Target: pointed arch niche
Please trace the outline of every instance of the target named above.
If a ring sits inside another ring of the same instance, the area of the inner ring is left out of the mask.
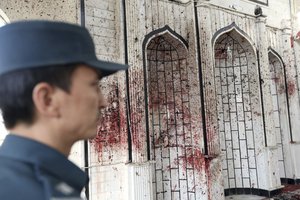
[[[258,174],[256,154],[258,150],[256,140],[263,135],[264,131],[261,122],[262,117],[259,92],[259,74],[257,69],[256,52],[249,37],[233,23],[233,24],[217,32],[213,38],[214,55],[215,65],[215,88],[217,99],[217,105],[220,146],[222,158],[222,170],[225,192],[226,194],[226,189],[241,188],[259,188]],[[250,193],[245,190],[243,193]]]
[[[153,193],[154,199],[179,199],[196,200],[196,189],[197,179],[195,171],[200,167],[194,164],[194,157],[197,152],[193,146],[192,142],[193,134],[191,130],[191,108],[189,90],[188,67],[187,59],[188,55],[188,46],[185,40],[167,26],[163,28],[155,31],[147,35],[143,45],[144,55],[145,77],[146,98],[146,111],[148,126],[150,159],[155,161],[152,172],[153,182]]]
[[[269,66],[271,78],[272,79],[271,84],[271,89],[273,105],[273,112],[275,129],[276,137],[276,143],[278,147],[278,154],[277,154],[279,166],[279,175],[283,183],[286,178],[292,177],[289,168],[289,155],[291,154],[289,151],[289,142],[291,139],[289,109],[287,97],[287,87],[286,76],[283,62],[281,58],[277,52],[270,47],[268,53],[269,61]]]

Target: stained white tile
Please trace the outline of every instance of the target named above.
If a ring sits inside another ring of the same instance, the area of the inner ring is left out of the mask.
[[[241,173],[241,169],[235,169],[235,173],[236,187],[238,188],[242,188],[243,186],[243,182],[242,178],[243,178]]]

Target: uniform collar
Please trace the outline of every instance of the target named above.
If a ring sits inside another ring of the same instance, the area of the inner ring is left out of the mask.
[[[0,156],[3,156],[22,161],[23,162],[30,163],[38,166],[42,169],[46,171],[56,177],[56,178],[65,182],[77,190],[81,191],[88,181],[88,177],[83,171],[70,161],[62,154],[56,150],[48,146],[33,140],[18,136],[16,135],[10,134],[6,136],[6,137],[0,149]]]

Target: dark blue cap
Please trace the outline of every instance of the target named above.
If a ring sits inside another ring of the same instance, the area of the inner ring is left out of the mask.
[[[128,68],[128,65],[126,65],[100,60],[96,58],[94,43],[89,33],[86,28],[73,24],[51,21],[22,21],[6,25],[0,28],[0,75],[13,71],[23,69],[56,65],[72,64],[85,64],[100,71],[102,76],[106,76],[120,70],[124,70]]]

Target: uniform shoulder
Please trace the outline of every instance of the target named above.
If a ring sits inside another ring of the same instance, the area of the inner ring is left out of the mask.
[[[6,187],[0,187],[0,200],[14,200],[35,199],[39,199],[43,200],[44,198],[42,185],[35,177],[33,168],[31,166],[21,162],[11,159],[0,157],[0,184]]]

